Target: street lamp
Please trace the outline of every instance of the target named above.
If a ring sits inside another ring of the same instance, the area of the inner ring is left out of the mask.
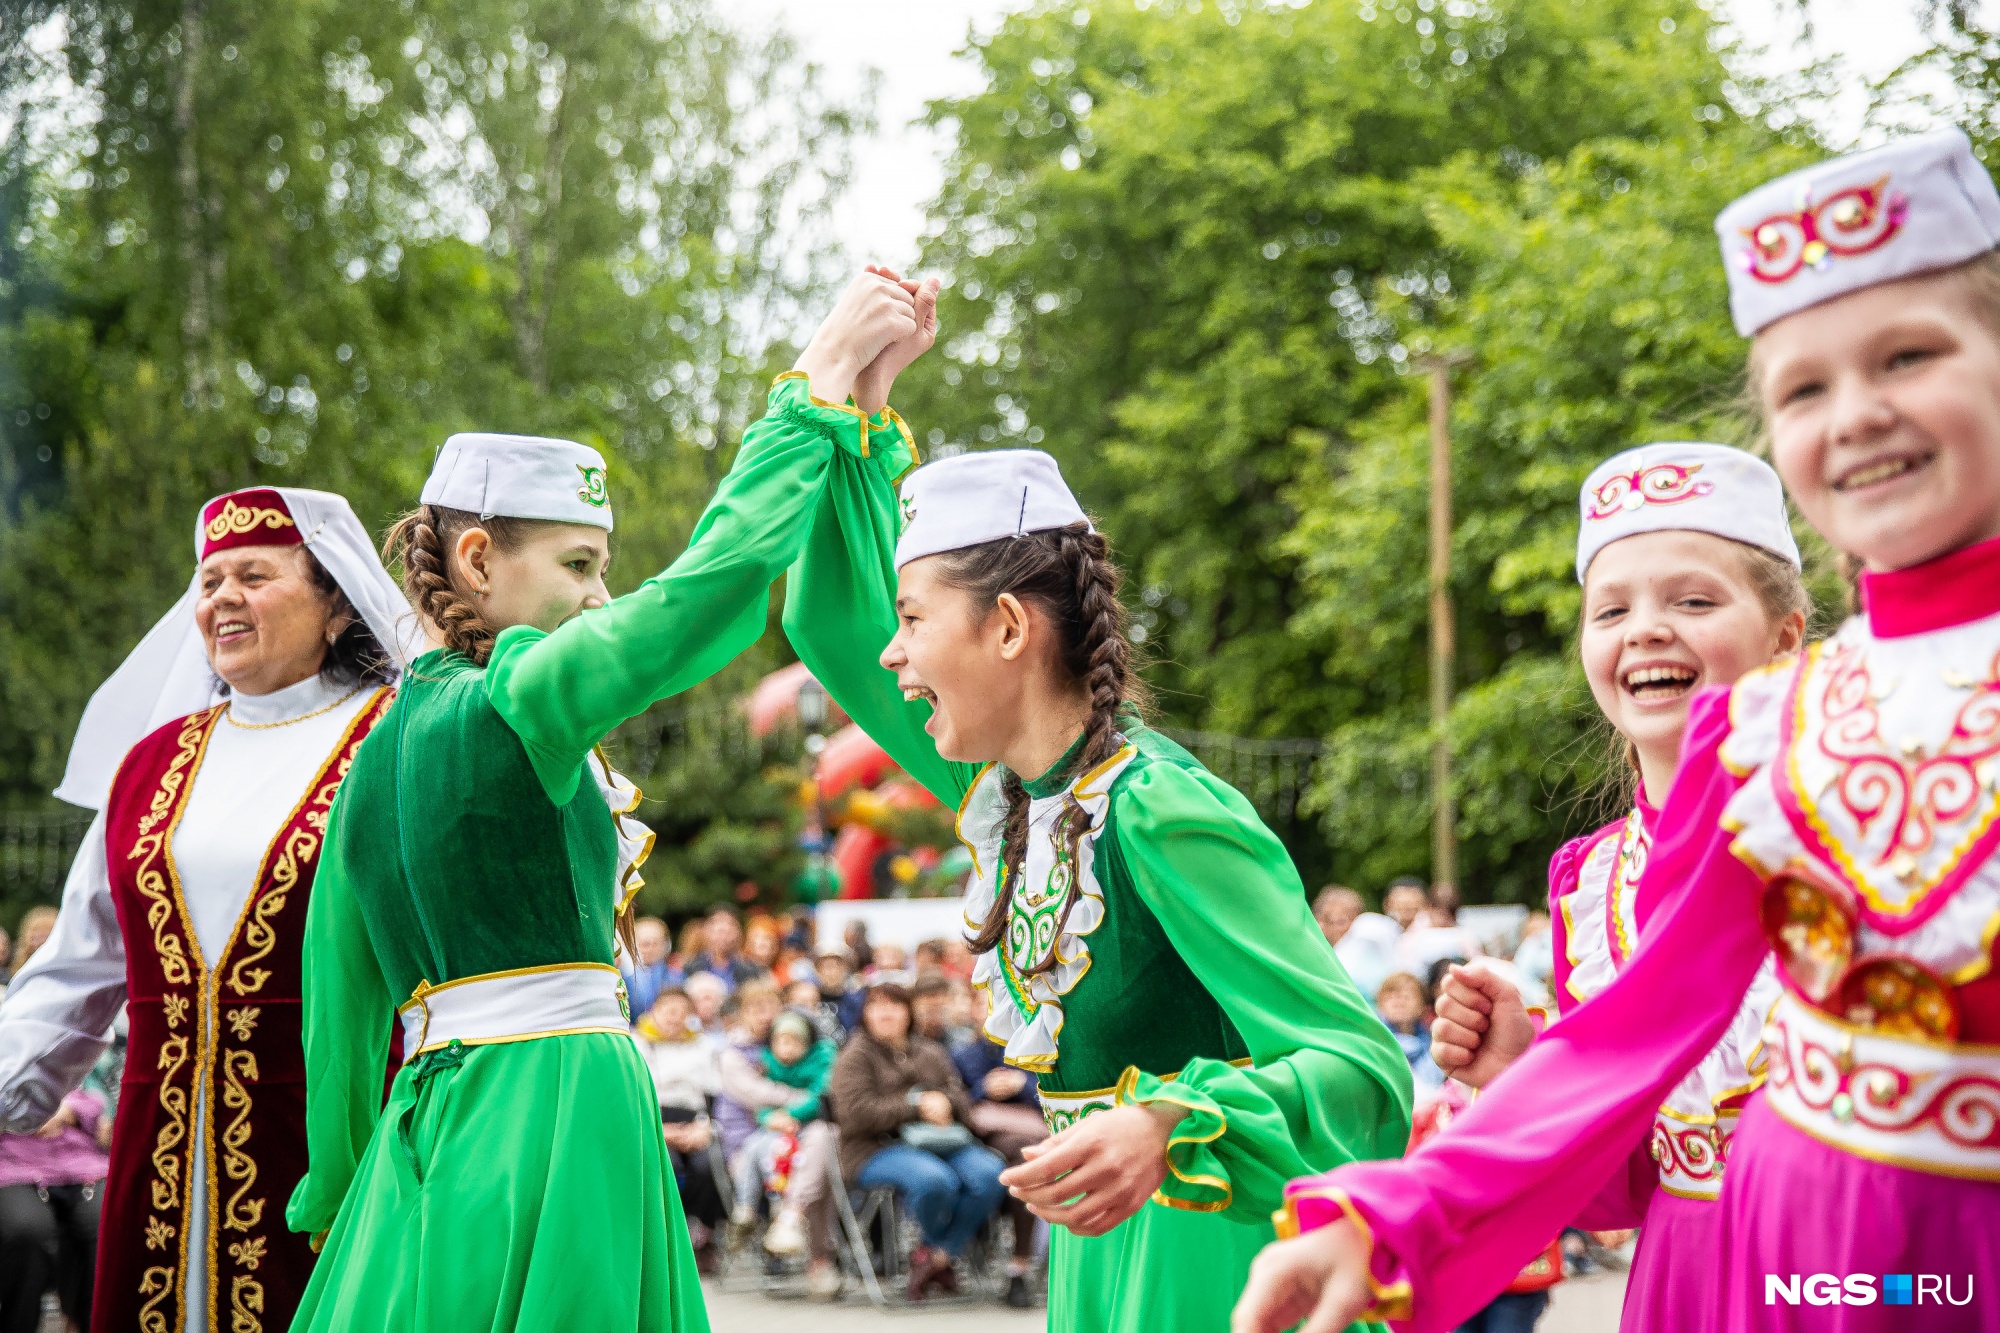
[[[809,678],[800,686],[796,696],[796,714],[805,733],[804,747],[810,759],[812,798],[806,813],[806,825],[800,835],[800,845],[806,853],[807,863],[800,882],[816,901],[823,896],[830,879],[828,856],[832,840],[827,830],[826,813],[819,767],[827,742],[823,732],[828,719],[828,694],[816,679]]]
[[[1470,351],[1456,350],[1418,356],[1413,364],[1429,374],[1430,463],[1429,468],[1429,529],[1430,707],[1432,725],[1433,883],[1457,885],[1455,811],[1451,788],[1450,747],[1447,726],[1453,695],[1455,667],[1455,622],[1449,586],[1452,530],[1450,412],[1450,372],[1471,362]]]

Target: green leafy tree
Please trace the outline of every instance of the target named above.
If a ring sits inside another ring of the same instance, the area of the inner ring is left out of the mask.
[[[239,0],[11,0],[0,13],[0,349],[0,808],[46,807],[88,695],[186,585],[192,514],[209,494],[255,483],[339,490],[376,530],[413,502],[437,445],[455,429],[566,435],[607,454],[618,517],[612,587],[622,591],[664,566],[682,546],[805,312],[825,297],[834,250],[826,223],[869,109],[833,97],[787,36],[746,37],[704,0],[661,7],[641,0],[312,0],[276,7]],[[742,878],[782,884],[790,845],[780,783],[706,731],[673,746],[660,771],[659,903],[726,896]],[[19,40],[24,24],[57,19],[58,50]]]
[[[1532,897],[1557,838],[1581,826],[1602,764],[1569,650],[1577,595],[1569,570],[1575,488],[1592,462],[1637,440],[1717,434],[1728,420],[1742,348],[1729,330],[1709,219],[1734,191],[1793,161],[1784,96],[1731,78],[1705,10],[1675,1],[1412,3],[1038,5],[977,47],[990,88],[934,110],[958,135],[925,260],[950,273],[947,355],[903,396],[902,408],[934,449],[1028,443],[1052,450],[1137,577],[1137,619],[1158,658],[1151,672],[1169,719],[1236,734],[1328,738],[1309,806],[1320,836],[1287,829],[1302,865],[1369,885],[1429,866],[1425,405],[1412,357],[1430,347],[1465,346],[1479,354],[1454,415],[1460,698],[1451,722],[1465,887],[1472,896]]]

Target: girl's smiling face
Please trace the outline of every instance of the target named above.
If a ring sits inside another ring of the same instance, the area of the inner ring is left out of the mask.
[[[1605,546],[1590,563],[1585,584],[1580,654],[1592,692],[1605,717],[1646,756],[1662,759],[1669,774],[1678,751],[1691,695],[1706,685],[1732,683],[1743,674],[1798,646],[1804,627],[1800,613],[1773,624],[1751,580],[1746,547],[1707,533],[1669,530],[1632,535]]]
[[[2000,342],[1980,301],[1993,280],[1977,268],[1997,262],[1990,258],[1946,272],[1875,285],[1790,315],[1756,335],[1751,372],[1771,433],[1774,463],[1802,514],[1833,546],[1877,570],[1907,568],[2000,534]]]

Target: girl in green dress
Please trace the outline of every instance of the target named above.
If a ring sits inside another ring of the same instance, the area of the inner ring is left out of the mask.
[[[769,585],[793,559],[836,453],[867,454],[869,431],[856,410],[833,406],[882,347],[914,327],[912,298],[895,284],[868,274],[853,285],[771,398],[679,560],[626,597],[608,599],[603,583],[611,516],[601,457],[579,444],[504,436],[455,436],[441,453],[418,510],[395,529],[411,599],[437,647],[412,665],[396,701],[356,756],[332,815],[305,943],[305,1052],[310,1169],[290,1202],[288,1224],[325,1242],[293,1330],[707,1330],[707,1318],[647,1070],[628,1032],[630,1017],[613,959],[614,920],[621,905],[618,833],[604,775],[592,749],[619,723],[714,672],[763,632]],[[382,1104],[389,1013],[401,1009],[405,1060]]]
[[[1051,1255],[1049,1326],[1058,1333],[1223,1329],[1291,1175],[1303,1164],[1400,1155],[1408,1137],[1412,1082],[1399,1048],[1347,977],[1312,921],[1296,869],[1242,796],[1140,719],[1115,563],[1044,453],[1011,450],[962,455],[917,470],[908,432],[886,404],[889,383],[935,336],[930,286],[917,290],[920,333],[888,349],[856,386],[857,405],[871,413],[871,451],[836,457],[800,561],[788,578],[786,633],[833,698],[908,771],[959,812],[958,832],[976,860],[964,917],[992,1003],[985,1035],[1005,1046],[1008,1063],[1037,1073],[1051,1137],[1002,1180],[1056,1229]]]

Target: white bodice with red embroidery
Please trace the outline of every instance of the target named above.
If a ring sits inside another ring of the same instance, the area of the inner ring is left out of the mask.
[[[1987,972],[2000,906],[2000,615],[1925,633],[1878,639],[1858,616],[1796,663],[1767,669],[1739,681],[1731,699],[1731,731],[1720,752],[1725,765],[1749,779],[1728,805],[1724,822],[1736,833],[1731,849],[1768,880],[1787,874],[1851,889],[1855,903],[1853,963],[1887,955],[1907,959],[1956,984]]]
[[[1762,1081],[1766,1070],[1761,1036],[1765,1021],[1782,990],[1771,960],[1767,958],[1721,1040],[1670,1093],[1655,1116],[1650,1148],[1661,1175],[1662,1187],[1679,1196],[1712,1199],[1719,1196],[1729,1145],[1742,1102]],[[1636,896],[1651,848],[1652,830],[1636,806],[1616,834],[1601,837],[1582,859],[1576,889],[1561,898],[1569,972],[1567,1001],[1585,1002],[1608,986],[1637,946]]]

